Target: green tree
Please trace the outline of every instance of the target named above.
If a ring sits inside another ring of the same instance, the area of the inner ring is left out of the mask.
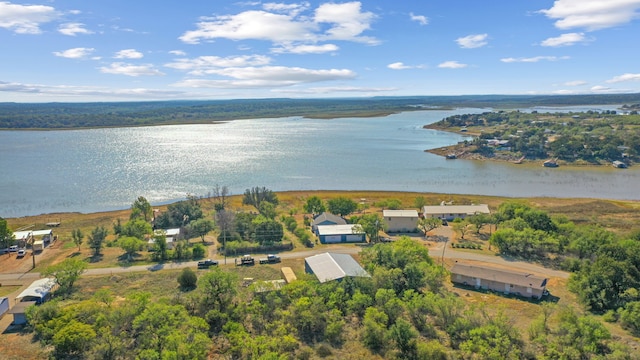
[[[70,292],[75,282],[86,269],[88,264],[80,259],[72,258],[68,258],[57,264],[49,266],[42,271],[41,275],[45,277],[52,276],[62,292]]]
[[[0,248],[7,248],[13,244],[15,240],[14,237],[13,232],[8,226],[7,222],[4,218],[0,217]]]
[[[263,216],[269,219],[273,220],[277,216],[276,205],[267,201],[262,201],[259,206],[259,213]]]
[[[348,198],[344,197],[337,197],[327,201],[327,204],[329,212],[344,217],[352,213],[357,210],[358,204],[354,201]]]
[[[203,243],[205,242],[205,236],[214,229],[215,223],[208,219],[201,218],[197,220],[193,221],[189,224],[188,229],[189,233],[193,234],[200,237]]]
[[[417,340],[418,334],[410,323],[400,317],[391,327],[389,333],[399,351],[399,359],[417,359]]]
[[[133,255],[138,251],[144,246],[144,242],[139,239],[135,237],[127,236],[123,236],[118,241],[118,246],[124,250],[128,260],[130,261]]]
[[[469,229],[469,223],[464,220],[459,222],[454,222],[452,226],[454,230],[460,233],[461,237],[461,239],[465,239],[464,238]]]
[[[418,221],[418,228],[420,228],[424,233],[425,238],[428,237],[428,232],[437,228],[441,226],[442,224],[442,220],[438,218],[430,217],[423,217],[425,218],[420,218]]]
[[[311,214],[320,214],[326,211],[326,207],[322,199],[318,196],[313,196],[309,197],[306,201],[304,207],[305,212]]]
[[[473,225],[474,225],[476,232],[476,234],[480,234],[480,232],[483,226],[490,223],[491,219],[489,215],[482,213],[476,213],[468,218],[468,222]]]
[[[155,235],[154,238],[154,242],[153,249],[155,253],[155,259],[161,261],[165,261],[168,257],[168,252],[167,254],[168,248],[166,238],[167,237],[163,234],[159,235]]]
[[[414,200],[414,207],[417,208],[419,212],[422,211],[423,207],[427,205],[427,201],[425,197],[423,196],[417,196]]]
[[[222,312],[226,312],[232,304],[235,295],[237,290],[237,278],[234,273],[226,272],[216,267],[211,271],[207,272],[198,279],[198,289],[201,294],[201,314],[206,314],[211,308]]]
[[[131,208],[130,220],[142,219],[147,222],[151,221],[153,214],[153,210],[151,205],[145,197],[141,196],[134,201]]]
[[[521,346],[518,339],[514,339],[498,325],[492,324],[489,324],[469,330],[469,339],[460,344],[461,351],[469,358],[476,356],[481,359],[493,359],[497,360],[508,359],[512,359],[516,360],[522,358]]]
[[[277,196],[273,191],[264,187],[255,187],[253,188],[245,190],[242,201],[243,205],[253,205],[258,211],[260,208],[260,204],[264,201],[269,202],[277,206],[279,202]]]
[[[191,290],[196,288],[197,284],[197,276],[195,272],[190,268],[184,268],[181,272],[177,279],[178,282],[183,290]]]
[[[147,234],[148,235],[152,234],[153,232],[152,226],[149,223],[142,219],[135,219],[129,221],[123,225],[121,236],[134,237],[141,240],[145,238]]]
[[[273,243],[282,241],[284,234],[284,229],[282,224],[274,220],[268,220],[260,223],[255,226],[255,238],[257,242],[263,245],[268,245]]]
[[[387,341],[387,326],[388,318],[386,314],[375,307],[370,307],[366,309],[363,321],[363,327],[362,340],[365,346],[373,352],[380,354],[385,352]]]
[[[367,236],[371,242],[377,242],[379,238],[379,232],[385,230],[387,226],[380,215],[381,214],[374,213],[372,214],[364,214],[358,219],[357,224],[360,228],[359,230],[364,231]]]
[[[97,336],[91,325],[79,322],[75,320],[72,320],[64,326],[56,331],[51,343],[54,345],[56,358],[67,358],[82,354],[86,350],[88,349],[92,341]]]
[[[634,336],[640,336],[640,301],[633,301],[626,304],[619,312],[619,319],[621,324],[624,328],[629,330]]]
[[[74,243],[78,248],[78,251],[80,251],[80,247],[83,242],[84,238],[84,235],[80,229],[73,229],[71,235],[72,235],[72,239]]]
[[[96,257],[100,255],[102,247],[107,235],[108,235],[108,231],[104,227],[100,226],[94,229],[88,237],[88,242],[89,246],[93,251],[93,256]]]

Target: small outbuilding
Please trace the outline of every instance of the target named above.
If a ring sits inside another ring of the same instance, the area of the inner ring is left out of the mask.
[[[27,323],[26,310],[29,306],[37,304],[35,301],[23,301],[18,303],[8,312],[13,315],[13,325],[22,325]]]
[[[320,242],[324,244],[331,243],[349,243],[366,242],[366,234],[360,225],[356,224],[347,224],[343,225],[319,225],[317,228],[317,235]]]
[[[21,292],[17,297],[15,298],[21,302],[28,302],[32,301],[38,304],[45,302],[51,295],[51,293],[56,284],[55,280],[50,278],[44,278],[36,280],[26,289]]]
[[[490,290],[507,294],[513,294],[522,297],[540,299],[546,292],[547,278],[536,276],[530,273],[519,272],[489,267],[483,266],[477,266],[466,264],[456,263],[451,270],[451,282],[467,286],[472,286],[478,289]]]
[[[321,283],[334,280],[340,280],[346,277],[371,277],[352,256],[348,254],[328,253],[324,253],[305,258],[305,270],[307,273],[315,275]]]
[[[291,267],[282,267],[281,269],[281,273],[286,283],[288,284],[296,280],[297,280],[297,278]]]
[[[472,216],[476,214],[491,214],[487,204],[480,204],[478,205],[447,205],[425,206],[423,208],[423,216],[426,218],[438,218],[444,220],[451,221],[457,218],[463,219],[469,216]]]
[[[337,215],[328,212],[324,212],[321,214],[316,216],[313,221],[311,225],[312,227],[312,231],[317,234],[317,227],[321,225],[346,225],[347,223],[345,219]]]
[[[167,245],[167,249],[173,249],[176,242],[177,242],[180,235],[180,228],[175,228],[171,229],[163,229],[155,230],[154,233],[155,236],[165,236],[166,243]],[[148,240],[148,248],[152,250],[156,242],[155,237],[153,237]]]
[[[387,225],[387,232],[413,232],[417,231],[417,227],[419,218],[418,212],[415,210],[383,210],[383,216],[384,220]]]

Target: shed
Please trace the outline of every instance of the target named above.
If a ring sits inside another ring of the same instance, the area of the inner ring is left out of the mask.
[[[170,229],[163,229],[155,230],[154,233],[155,236],[163,236],[164,234],[167,246],[167,249],[173,249],[176,241],[177,241],[180,234],[180,228],[174,228]],[[152,249],[155,243],[155,238],[153,237],[148,240],[148,249]]]
[[[423,207],[423,216],[426,218],[439,218],[444,220],[451,221],[457,218],[463,219],[476,214],[491,214],[488,205],[484,204],[480,204],[478,205],[448,205],[426,206]]]
[[[413,232],[417,230],[417,226],[419,217],[417,210],[383,210],[383,216],[384,220],[387,225],[387,232]]]
[[[451,281],[463,285],[473,286],[478,289],[490,290],[530,298],[541,298],[546,292],[547,278],[537,276],[533,274],[489,267],[485,266],[477,266],[466,264],[456,263],[451,270]]]
[[[52,290],[56,283],[54,279],[48,278],[43,278],[35,281],[26,289],[21,292],[15,299],[20,299],[21,302],[26,302],[33,301],[39,304],[47,300]]]
[[[348,277],[371,277],[350,254],[324,253],[305,258],[305,271],[316,276],[321,283],[333,280],[339,280]]]
[[[320,242],[324,244],[329,243],[344,243],[348,242],[352,243],[359,242],[366,242],[366,234],[360,225],[356,224],[346,224],[344,225],[319,225],[317,228],[317,234]]]
[[[346,225],[347,223],[345,219],[337,215],[331,214],[333,213],[324,212],[323,213],[315,217],[312,223],[312,231],[317,234],[317,227],[320,225]]]
[[[6,297],[0,297],[0,318],[2,318],[6,312],[7,313],[9,310],[9,299]]]
[[[13,315],[14,321],[13,319],[13,324],[18,325],[22,325],[27,323],[26,310],[29,306],[37,304],[35,301],[24,301],[17,304],[8,312]]]

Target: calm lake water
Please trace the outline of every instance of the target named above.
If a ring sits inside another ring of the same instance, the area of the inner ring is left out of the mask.
[[[452,144],[465,139],[460,135],[422,129],[424,125],[453,114],[487,111],[480,109],[459,109],[452,111],[430,111],[408,112],[381,118],[320,120],[293,118],[240,120],[219,124],[55,131],[0,131],[0,217],[13,217],[55,212],[89,212],[128,208],[137,196],[145,196],[153,205],[184,199],[186,194],[207,195],[216,184],[225,185],[236,195],[253,186],[264,186],[273,190],[387,190],[490,195],[517,197],[541,196],[622,199],[639,199],[640,171],[636,168],[617,170],[609,167],[589,170],[560,168],[526,167],[510,164],[444,159],[423,150]]]

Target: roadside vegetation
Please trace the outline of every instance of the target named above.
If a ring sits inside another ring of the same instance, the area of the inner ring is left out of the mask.
[[[438,122],[424,127],[452,131],[462,131],[474,136],[473,140],[447,148],[446,151],[461,157],[477,155],[486,158],[493,158],[507,160],[530,160],[554,158],[572,164],[596,165],[610,164],[614,161],[619,161],[627,164],[636,163],[640,160],[640,116],[636,110],[631,110],[624,116],[613,111],[593,111],[574,113],[546,113],[510,111],[487,112],[480,114],[467,114],[450,116]]]
[[[99,214],[67,214],[57,232],[61,242],[71,245],[60,256],[38,265],[41,272],[59,277],[60,287],[53,301],[29,310],[29,329],[54,358],[154,359],[165,358],[331,358],[352,359],[369,358],[428,359],[477,358],[514,359],[555,358],[580,359],[591,358],[634,359],[640,331],[640,250],[639,205],[635,202],[571,199],[517,199],[441,194],[353,192],[274,192],[261,186],[248,189],[241,195],[231,196],[228,188],[217,186],[206,197],[188,196],[184,201],[153,208],[143,196],[136,198],[128,211]],[[380,242],[385,235],[381,210],[391,208],[410,209],[446,201],[458,204],[489,203],[493,215],[478,215],[450,222],[457,247],[527,260],[573,272],[544,301],[532,302],[452,287],[444,266],[430,257],[425,240],[439,241],[428,234],[442,225],[432,221],[421,221],[419,234],[398,237],[392,242]],[[86,268],[177,261],[207,257],[235,246],[239,255],[246,249],[269,249],[289,243],[293,251],[327,245],[317,244],[308,229],[312,216],[326,210],[339,214],[365,231],[370,242],[357,257],[371,276],[321,284],[305,273],[300,260],[284,260],[283,265],[292,267],[300,280],[267,292],[263,281],[279,278],[278,268],[272,265],[249,267],[214,266],[211,270],[164,271],[119,275],[80,277]],[[184,238],[168,250],[163,235],[153,230],[179,227]],[[5,228],[36,221],[35,217],[3,220]],[[254,278],[256,283],[245,288],[243,278]],[[148,249],[150,237],[156,242]]]

